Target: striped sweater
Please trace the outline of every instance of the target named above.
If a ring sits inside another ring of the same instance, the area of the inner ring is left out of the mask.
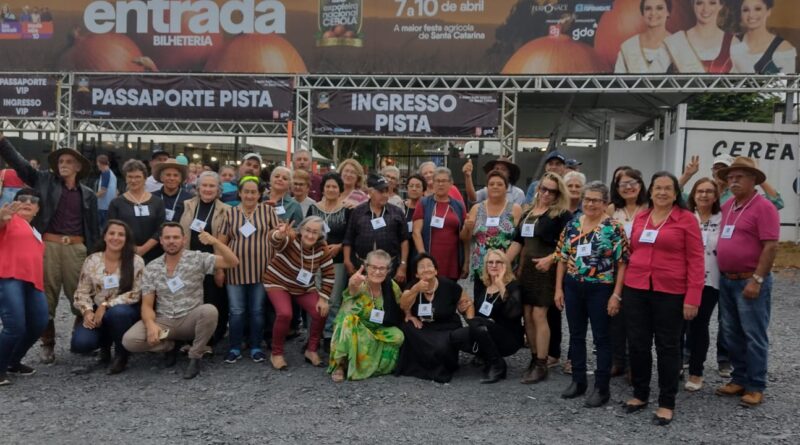
[[[332,257],[324,245],[318,245],[313,248],[302,248],[301,243],[297,238],[281,240],[276,240],[271,235],[269,239],[274,251],[274,256],[269,262],[264,278],[265,289],[282,289],[293,295],[300,295],[305,294],[316,288],[316,282],[315,278],[317,271],[321,271],[321,289],[317,290],[321,298],[329,301],[335,278],[335,272]],[[313,275],[308,285],[302,284],[298,279],[301,262],[304,269]]]

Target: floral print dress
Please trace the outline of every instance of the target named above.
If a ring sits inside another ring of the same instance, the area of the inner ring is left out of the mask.
[[[495,249],[507,250],[514,238],[515,228],[512,211],[514,203],[508,200],[505,207],[500,215],[488,215],[486,202],[482,202],[478,207],[475,226],[473,230],[473,236],[470,255],[470,271],[472,277],[480,279],[483,269],[483,260],[488,250]],[[499,226],[488,227],[487,222],[488,218],[499,216]]]

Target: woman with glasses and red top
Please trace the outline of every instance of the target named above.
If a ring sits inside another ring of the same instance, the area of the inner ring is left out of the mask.
[[[633,224],[630,247],[631,255],[625,275],[622,299],[629,342],[632,379],[634,390],[633,398],[624,403],[625,412],[632,413],[641,410],[648,405],[652,367],[651,349],[654,339],[658,361],[659,396],[657,409],[652,420],[657,425],[668,425],[673,418],[681,364],[680,348],[683,320],[692,320],[697,314],[704,284],[704,253],[700,230],[696,217],[684,204],[677,178],[668,172],[658,172],[653,177],[648,191],[650,208],[636,216]]]
[[[554,255],[562,230],[573,217],[569,210],[569,194],[566,185],[560,176],[548,171],[541,178],[531,207],[523,216],[517,227],[516,236],[508,251],[508,257],[512,262],[521,252],[519,271],[520,280],[522,287],[522,299],[525,328],[532,357],[528,367],[521,379],[522,383],[538,383],[548,377],[548,355],[557,363],[560,354],[561,332],[561,314],[555,310],[556,319],[548,322],[548,312],[554,303],[555,281]],[[552,333],[554,342],[550,342]]]

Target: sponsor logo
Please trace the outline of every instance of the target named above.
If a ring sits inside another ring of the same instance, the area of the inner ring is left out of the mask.
[[[575,7],[575,13],[590,12],[606,12],[611,11],[613,5],[609,4],[605,5],[585,4],[577,4]]]
[[[555,12],[567,12],[569,8],[567,4],[560,4],[558,0],[537,0],[535,4],[531,8],[531,13],[540,13],[551,14]]]

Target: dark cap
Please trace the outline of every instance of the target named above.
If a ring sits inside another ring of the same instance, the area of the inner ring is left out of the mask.
[[[566,160],[566,166],[572,168],[578,167],[578,166],[582,165],[582,162],[581,162],[576,159],[572,158]]]
[[[370,174],[367,180],[367,184],[369,188],[373,188],[379,191],[383,191],[388,189],[389,185],[388,181],[382,176],[374,174]]]
[[[159,145],[154,145],[151,152],[151,160],[161,155],[166,155],[169,159],[170,155],[167,151],[166,151]]]
[[[565,157],[559,151],[555,150],[548,153],[545,159],[545,163],[547,163],[552,160],[558,160],[565,164],[566,164],[567,161]]]

